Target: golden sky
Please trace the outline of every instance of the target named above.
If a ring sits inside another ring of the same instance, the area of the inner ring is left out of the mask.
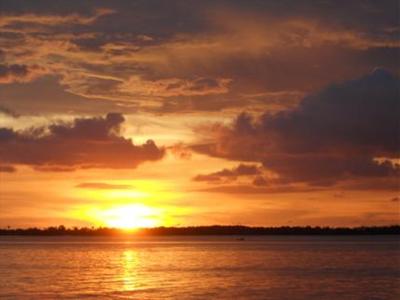
[[[236,224],[264,226],[297,225],[349,226],[394,224],[399,222],[399,122],[400,108],[399,85],[399,11],[397,1],[347,1],[338,6],[336,1],[66,1],[18,1],[2,1],[0,12],[0,227],[49,226],[63,224],[67,226],[105,226],[129,228],[137,227]]]

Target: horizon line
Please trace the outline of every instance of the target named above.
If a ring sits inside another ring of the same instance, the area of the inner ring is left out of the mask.
[[[400,235],[400,223],[394,225],[372,226],[342,227],[318,226],[286,226],[264,227],[256,227],[241,225],[218,225],[198,226],[176,227],[166,227],[164,226],[156,227],[123,229],[125,228],[96,227],[66,227],[62,225],[43,228],[34,227],[28,228],[0,228],[0,235],[4,236],[17,235],[50,236],[60,236],[64,235],[79,236],[107,236],[128,234],[162,236],[171,236],[175,235],[186,236],[192,235],[196,236],[205,235],[295,235],[360,235],[393,234]]]

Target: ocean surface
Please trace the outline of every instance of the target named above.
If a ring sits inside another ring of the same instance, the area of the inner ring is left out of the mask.
[[[323,299],[400,299],[400,239],[395,236],[326,236],[320,237],[306,236],[263,236],[245,237],[245,241],[234,237],[161,237],[135,238],[80,237],[4,237],[0,238],[0,299],[209,299]]]

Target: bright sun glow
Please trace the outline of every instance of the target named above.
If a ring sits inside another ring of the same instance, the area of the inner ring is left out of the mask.
[[[76,190],[70,197],[78,197],[81,199],[89,200],[88,204],[78,205],[70,213],[74,218],[86,221],[86,222],[95,226],[101,226],[131,230],[137,228],[163,226],[170,226],[175,223],[174,219],[171,215],[182,213],[187,211],[180,207],[172,207],[164,204],[168,201],[177,197],[177,193],[169,191],[172,189],[170,185],[167,186],[155,181],[140,181],[118,181],[106,182],[111,186],[126,186],[130,188],[112,189],[88,188]]]
[[[118,207],[112,208],[98,213],[98,217],[102,219],[105,224],[109,227],[112,227],[126,229],[131,229],[143,227],[153,227],[159,225],[159,216],[160,212],[156,209],[140,204],[134,204]]]

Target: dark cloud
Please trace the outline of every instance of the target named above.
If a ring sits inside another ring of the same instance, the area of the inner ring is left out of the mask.
[[[19,114],[18,114],[14,111],[4,106],[1,106],[0,104],[0,113],[15,118],[19,117]]]
[[[340,180],[349,179],[353,177],[389,177],[399,175],[399,169],[390,163],[379,163],[373,160],[373,157],[364,156],[364,157],[353,156],[333,155],[316,154],[298,155],[288,155],[282,154],[269,157],[264,160],[264,164],[265,168],[272,170],[281,176],[281,182],[305,181],[317,186],[328,186],[333,184]]]
[[[340,187],[346,190],[372,191],[389,191],[398,192],[400,189],[400,185],[399,176],[394,177],[370,178],[363,178],[363,181],[357,180],[353,180],[346,182],[340,183]]]
[[[89,189],[96,189],[113,190],[130,189],[134,187],[130,185],[116,184],[112,184],[97,182],[84,182],[86,183],[82,183],[75,186],[78,188]]]
[[[216,176],[211,174],[198,174],[200,175],[196,175],[193,179],[195,181],[201,181],[212,182],[216,182],[221,180],[221,178],[220,176]]]
[[[365,29],[376,29],[376,26],[389,26],[396,23],[399,14],[397,10],[399,6],[398,1],[394,0],[373,1],[353,0],[347,1],[338,7],[337,2],[331,0],[323,1],[317,1],[301,0],[294,2],[290,0],[276,1],[268,1],[226,0],[221,2],[221,6],[230,6],[243,11],[257,11],[270,14],[278,18],[301,16],[305,16],[309,18],[316,18],[322,21],[327,21],[331,24],[335,24],[340,23],[350,27],[356,26]]]
[[[298,193],[302,193],[302,192],[306,193],[311,192],[320,191],[321,189],[313,187],[285,186],[258,186],[246,184],[238,184],[236,185],[220,185],[197,189],[196,191],[205,192],[215,193],[236,194],[273,194]]]
[[[15,64],[0,64],[0,83],[24,82],[29,81],[38,76],[39,76],[40,72],[40,68],[36,66],[29,67],[25,65]]]
[[[400,99],[399,94],[400,82],[397,77],[383,69],[377,69],[372,73],[361,78],[332,85],[318,93],[305,97],[296,109],[284,111],[274,114],[266,113],[255,120],[250,115],[244,114],[239,115],[231,127],[221,126],[214,126],[213,130],[218,143],[194,147],[198,151],[230,159],[262,162],[265,168],[279,175],[279,182],[306,182],[319,186],[326,186],[334,184],[339,180],[350,179],[354,177],[394,177],[399,175],[399,167],[389,160],[379,161],[376,157],[397,158],[399,148],[400,128],[398,118],[400,114]]]
[[[76,170],[76,167],[74,166],[52,166],[47,165],[43,166],[33,166],[33,169],[37,171],[44,172],[72,172]]]
[[[398,117],[400,110],[400,81],[397,77],[383,69],[377,69],[372,73],[359,79],[331,86],[317,93],[305,98],[297,109],[272,116],[268,114],[264,115],[261,120],[263,128],[269,128],[285,137],[281,142],[288,151],[303,152],[326,150],[334,148],[339,144],[344,148],[356,145],[362,147],[362,151],[368,150],[373,153],[393,156],[399,148],[399,135],[400,131]]]
[[[253,181],[253,185],[258,186],[266,186],[268,183],[266,179],[264,179],[266,178],[262,176],[258,176],[256,177],[255,177]]]
[[[2,172],[7,173],[11,173],[16,172],[16,168],[12,166],[6,165],[0,165],[0,173]]]
[[[241,164],[231,169],[225,169],[215,172],[208,174],[200,174],[194,177],[193,180],[196,181],[210,181],[208,182],[219,181],[225,179],[232,180],[236,180],[237,177],[246,176],[252,176],[257,175],[262,173],[259,166],[255,165]]]
[[[164,154],[164,149],[157,147],[153,141],[149,139],[144,145],[134,145],[132,140],[124,138],[120,133],[124,118],[120,113],[109,113],[106,117],[88,118],[77,118],[73,122],[52,124],[46,127],[34,128],[21,132],[6,128],[0,128],[0,163],[12,165],[28,165],[40,170],[49,168],[53,171],[59,168],[64,171],[71,168],[134,168],[142,162],[160,160]]]
[[[93,115],[105,114],[109,111],[117,111],[121,109],[118,102],[106,101],[98,98],[94,98],[90,101],[84,97],[70,93],[58,82],[58,78],[51,76],[45,76],[31,82],[17,83],[18,82],[0,85],[0,103],[3,108],[7,108],[10,111],[15,111],[22,115],[49,114],[61,114],[66,113]],[[125,107],[124,112],[131,113],[136,111],[136,107]]]

